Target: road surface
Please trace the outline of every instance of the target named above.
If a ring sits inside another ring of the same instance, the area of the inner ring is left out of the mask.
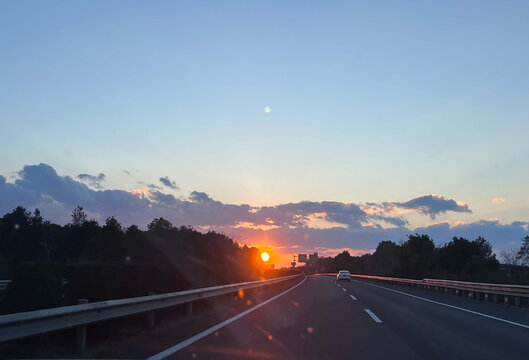
[[[303,283],[281,296],[167,357],[169,359],[388,359],[529,359],[529,310],[489,303],[447,295],[428,290],[411,288],[405,286],[354,280],[350,283],[337,284],[332,276],[308,276]]]

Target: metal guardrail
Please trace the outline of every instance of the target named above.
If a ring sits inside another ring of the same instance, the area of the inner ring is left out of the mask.
[[[0,342],[11,340],[68,328],[72,328],[105,320],[141,313],[151,312],[155,310],[180,304],[189,303],[198,300],[263,286],[268,286],[304,275],[302,273],[294,275],[272,279],[223,285],[177,292],[123,299],[103,301],[20,313],[0,315]]]
[[[529,286],[521,285],[496,284],[467,282],[447,280],[429,279],[424,279],[423,284],[434,286],[439,286],[471,291],[510,296],[516,296],[529,297]]]
[[[0,280],[0,292],[5,291],[11,282],[11,280]]]
[[[367,278],[377,280],[388,281],[426,286],[434,286],[448,288],[491,294],[495,294],[507,296],[514,296],[529,297],[529,286],[521,285],[498,284],[467,282],[450,280],[432,279],[428,279],[418,280],[398,278],[361,275],[350,275],[353,277]]]

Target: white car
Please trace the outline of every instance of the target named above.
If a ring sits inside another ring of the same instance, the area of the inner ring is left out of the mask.
[[[351,282],[351,276],[349,271],[345,270],[341,270],[337,275],[337,281],[345,280]]]

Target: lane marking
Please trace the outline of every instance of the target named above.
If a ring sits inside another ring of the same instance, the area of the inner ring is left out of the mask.
[[[367,282],[363,282],[356,280],[352,280],[361,284],[365,284],[381,288],[386,290],[391,291],[428,302],[455,309],[481,316],[491,319],[496,320],[524,328],[529,329],[529,325],[518,323],[504,319],[482,313],[467,309],[452,305],[443,303],[425,298],[396,290],[373,284]]]
[[[352,295],[349,296],[353,299],[351,300],[357,300],[357,298]]]
[[[346,292],[348,291],[344,288],[341,289]]]
[[[273,297],[258,304],[253,307],[226,320],[218,324],[195,335],[190,338],[179,343],[163,351],[148,358],[147,360],[160,360],[165,358],[169,356],[191,344],[199,340],[229,324],[239,319],[276,299],[289,292],[297,287],[306,281],[307,277],[306,275],[303,281]]]
[[[381,321],[371,310],[367,309],[365,309],[365,312],[369,314],[374,321],[378,323],[382,323],[382,319]]]

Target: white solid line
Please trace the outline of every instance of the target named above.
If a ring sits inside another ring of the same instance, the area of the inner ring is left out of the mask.
[[[398,293],[404,295],[419,299],[425,301],[440,305],[459,310],[492,319],[496,320],[528,329],[529,329],[529,326],[524,324],[518,323],[504,319],[489,315],[467,309],[439,302],[421,297],[403,292],[389,288],[366,282],[360,282],[362,281],[353,280],[356,282],[373,286],[377,287]]]
[[[301,282],[277,295],[267,300],[262,302],[255,306],[224,321],[218,324],[195,335],[190,338],[179,343],[163,351],[148,358],[147,360],[158,360],[163,359],[171,355],[185,347],[199,340],[229,324],[241,318],[259,308],[278,298],[294,289],[300,285],[305,281],[307,277],[305,277]]]
[[[347,290],[344,288],[341,289],[346,292]]]
[[[374,321],[378,323],[382,323],[382,322],[371,310],[367,309],[365,309],[365,310],[371,317]]]
[[[351,300],[357,300],[357,298],[352,295],[349,296],[353,299]]]

